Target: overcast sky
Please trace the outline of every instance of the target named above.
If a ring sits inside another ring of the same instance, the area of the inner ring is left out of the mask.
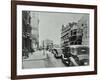
[[[62,24],[68,24],[70,22],[76,22],[83,16],[87,14],[82,14],[68,13],[59,13],[45,12],[40,12],[38,13],[39,15],[39,42],[41,42],[43,40],[48,39],[53,40],[54,43],[59,44],[60,44],[61,30]]]

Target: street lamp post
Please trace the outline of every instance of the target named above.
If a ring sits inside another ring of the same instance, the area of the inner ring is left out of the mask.
[[[44,47],[45,49],[44,42],[43,40],[43,55],[45,55],[45,50]]]

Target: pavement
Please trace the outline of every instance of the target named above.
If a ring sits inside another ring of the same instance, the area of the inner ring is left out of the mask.
[[[55,67],[64,67],[66,66],[62,63],[61,59],[56,59],[53,54],[54,53],[52,53],[48,51],[42,51],[44,50],[40,51],[37,51],[31,54],[30,52],[29,57],[30,58],[24,59],[23,58],[22,67],[24,69],[29,68],[27,69],[32,68],[42,68]]]
[[[43,51],[35,51],[37,52],[29,53],[29,58],[25,59],[23,59],[24,61],[29,60],[34,60],[45,59],[46,57],[47,56],[43,54]]]

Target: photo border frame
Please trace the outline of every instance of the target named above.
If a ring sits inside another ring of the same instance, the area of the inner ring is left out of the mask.
[[[84,75],[90,75],[97,74],[97,6],[95,5],[88,5],[76,4],[72,4],[58,3],[42,2],[26,1],[11,1],[11,78],[12,80],[19,79],[24,79],[35,78],[39,78],[54,77],[69,76]],[[45,74],[36,74],[32,75],[34,74],[28,75],[17,75],[17,16],[16,18],[17,12],[17,5],[24,5],[39,6],[45,6],[54,7],[69,8],[74,8],[89,9],[93,9],[94,11],[94,71],[78,72],[63,73],[59,73]]]

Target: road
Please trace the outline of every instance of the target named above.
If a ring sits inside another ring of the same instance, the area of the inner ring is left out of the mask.
[[[35,52],[31,54],[30,54],[28,59],[23,59],[22,66],[23,69],[36,68],[44,68],[57,67],[64,67],[66,66],[62,63],[61,59],[56,59],[52,53],[48,51],[37,51]]]

